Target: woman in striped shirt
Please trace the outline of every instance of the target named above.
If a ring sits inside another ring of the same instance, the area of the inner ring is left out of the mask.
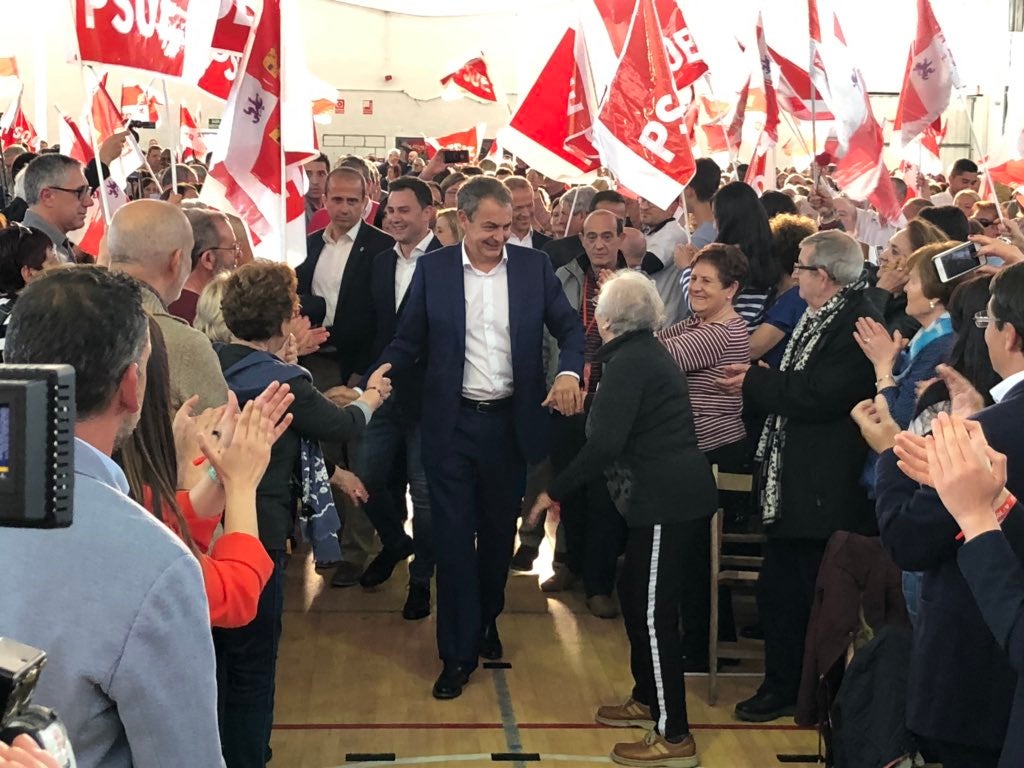
[[[715,383],[724,376],[724,366],[734,363],[749,363],[750,345],[747,321],[738,314],[733,304],[748,275],[748,261],[737,246],[713,243],[700,251],[694,260],[690,281],[690,300],[694,315],[658,333],[658,337],[686,375],[695,422],[698,444],[711,464],[719,464],[722,469],[739,467],[746,463],[749,451],[742,417],[742,396],[724,393]]]

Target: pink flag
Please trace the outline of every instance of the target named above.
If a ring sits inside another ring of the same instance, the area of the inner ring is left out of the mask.
[[[507,126],[498,133],[502,146],[542,173],[552,178],[576,178],[586,173],[596,171],[600,164],[596,161],[583,159],[565,146],[569,137],[569,105],[574,102],[571,98],[574,74],[577,66],[574,50],[577,31],[570,26],[564,33],[536,80],[523,99]]]
[[[481,56],[472,59],[454,72],[443,77],[440,82],[443,86],[451,83],[460,87],[476,97],[486,101],[497,102],[497,97],[484,60]]]
[[[917,0],[918,19],[916,36],[911,46],[893,128],[900,132],[900,143],[904,146],[930,126],[938,127],[942,114],[948,106],[953,88],[959,84],[955,64],[942,32],[934,16],[929,0]]]
[[[625,186],[662,208],[668,208],[677,198],[696,170],[689,138],[684,120],[686,108],[677,93],[658,24],[653,0],[639,0],[635,8],[629,36],[594,128],[596,142],[604,162]]]

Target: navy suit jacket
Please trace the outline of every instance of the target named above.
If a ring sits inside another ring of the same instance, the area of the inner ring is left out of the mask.
[[[1003,533],[991,532],[977,537],[963,546],[958,555],[958,563],[978,606],[996,640],[1005,651],[1009,662],[1019,676],[1024,668],[1024,573],[1017,555]],[[1000,768],[1015,768],[1024,764],[1024,688],[1019,677],[1010,720],[999,763]],[[1024,516],[1024,508],[1019,503],[1009,514],[1019,517]]]
[[[396,335],[373,366],[389,362],[399,374],[426,357],[422,422],[424,465],[436,464],[447,454],[460,408],[465,360],[466,316],[462,246],[458,244],[423,255],[419,261],[401,313]],[[579,315],[571,308],[544,252],[510,245],[506,246],[515,427],[519,447],[527,463],[537,463],[546,453],[550,413],[541,405],[547,393],[543,355],[543,331],[545,326],[558,343],[560,352],[559,370],[583,375],[585,337]]]
[[[915,627],[907,709],[907,726],[914,732],[927,737],[999,750],[1004,741],[1016,684],[1016,675],[986,622],[956,560],[962,545],[956,538],[960,530],[932,488],[919,486],[900,471],[892,449],[878,457],[876,489],[876,511],[882,542],[898,566],[908,571],[923,571],[920,611]],[[999,402],[973,416],[981,425],[992,448],[1008,456],[1008,488],[1019,498],[1024,498],[1024,384],[1018,384]],[[1024,516],[1014,512],[1004,522],[1002,531],[1019,561],[1024,561]]]
[[[395,274],[398,255],[393,247],[379,253],[374,257],[371,282],[371,294],[375,317],[375,336],[373,344],[371,359],[379,357],[395,335],[400,317],[409,297],[409,288],[399,306],[395,309]],[[418,421],[421,407],[423,382],[426,366],[424,359],[406,371],[391,374],[394,387],[393,398],[401,404],[403,416]],[[442,243],[434,236],[427,246],[426,253],[443,248]],[[372,373],[372,369],[366,372],[366,378]],[[364,376],[363,387],[367,380]]]
[[[375,255],[395,245],[392,237],[363,221],[360,226],[341,279],[333,325],[329,327],[330,337],[328,344],[336,349],[342,380],[346,381],[352,373],[362,373],[370,361],[374,334],[374,312],[370,292],[372,269]],[[307,258],[296,270],[301,311],[315,325],[324,324],[326,304],[323,298],[312,294],[312,283],[315,269],[325,244],[323,238],[324,229],[311,234],[307,239]]]

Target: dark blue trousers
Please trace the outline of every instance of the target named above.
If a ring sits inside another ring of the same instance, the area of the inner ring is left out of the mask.
[[[482,629],[500,614],[504,606],[504,593],[516,532],[516,522],[525,485],[526,463],[517,443],[512,409],[484,414],[462,406],[449,450],[442,456],[424,458],[430,497],[437,568],[437,635],[439,658],[476,667]]]

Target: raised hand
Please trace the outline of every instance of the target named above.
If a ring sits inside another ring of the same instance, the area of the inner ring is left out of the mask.
[[[272,442],[276,442],[287,429],[290,424],[290,420],[286,423],[284,418],[295,398],[288,383],[272,382],[256,399],[272,422],[274,429],[272,433]]]
[[[879,378],[891,374],[898,356],[900,352],[907,343],[900,335],[898,331],[891,338],[885,327],[874,319],[866,317],[860,317],[856,322],[856,329],[853,334],[855,340],[865,355],[872,363]]]

